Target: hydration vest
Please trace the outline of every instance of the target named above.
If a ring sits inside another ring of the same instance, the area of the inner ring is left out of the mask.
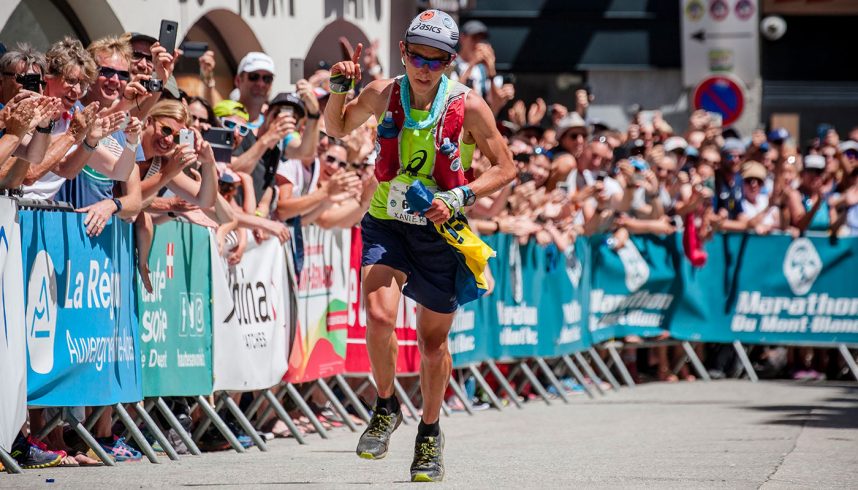
[[[460,83],[451,80],[442,114],[432,129],[435,147],[433,166],[430,174],[440,190],[449,190],[468,183],[473,177],[472,170],[463,168],[460,156],[460,137],[464,122],[465,106],[465,98],[471,89]],[[385,114],[381,119],[377,129],[377,143],[376,148],[378,152],[375,168],[375,177],[380,182],[386,182],[391,180],[404,170],[400,157],[400,137],[405,118],[404,110],[401,103],[400,91],[403,76],[394,79]]]

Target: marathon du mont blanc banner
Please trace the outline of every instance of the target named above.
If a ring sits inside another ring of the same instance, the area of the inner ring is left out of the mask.
[[[671,327],[672,335],[681,339],[709,342],[732,342],[793,344],[810,343],[858,343],[858,288],[855,277],[858,266],[858,238],[842,237],[833,242],[827,237],[758,236],[741,234],[719,235],[706,245],[709,259],[704,267],[697,269],[685,265],[686,294]]]

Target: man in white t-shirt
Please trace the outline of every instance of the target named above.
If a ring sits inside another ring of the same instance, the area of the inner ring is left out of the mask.
[[[760,192],[767,177],[767,170],[761,163],[750,161],[744,164],[741,171],[743,189],[742,193],[741,208],[738,220],[746,222],[749,230],[753,230],[759,234],[765,234],[778,227],[780,222],[779,208],[770,205],[769,196]]]

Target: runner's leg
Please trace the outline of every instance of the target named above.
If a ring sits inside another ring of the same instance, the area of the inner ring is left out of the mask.
[[[452,361],[448,346],[448,336],[455,313],[439,313],[419,305],[417,309],[418,341],[421,357],[420,380],[423,399],[423,410],[422,419],[425,424],[433,424],[438,421],[441,406],[451,373]]]
[[[394,395],[394,380],[398,346],[395,331],[395,326],[402,288],[406,279],[405,273],[385,265],[376,264],[362,267],[362,288],[367,320],[366,343],[372,367],[372,373],[377,385],[379,397],[388,398]]]

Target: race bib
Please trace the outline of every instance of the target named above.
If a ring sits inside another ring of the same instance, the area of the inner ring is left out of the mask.
[[[391,182],[388,194],[387,215],[401,222],[418,225],[426,225],[427,221],[425,217],[413,214],[406,201],[406,193],[410,185],[402,182]]]

